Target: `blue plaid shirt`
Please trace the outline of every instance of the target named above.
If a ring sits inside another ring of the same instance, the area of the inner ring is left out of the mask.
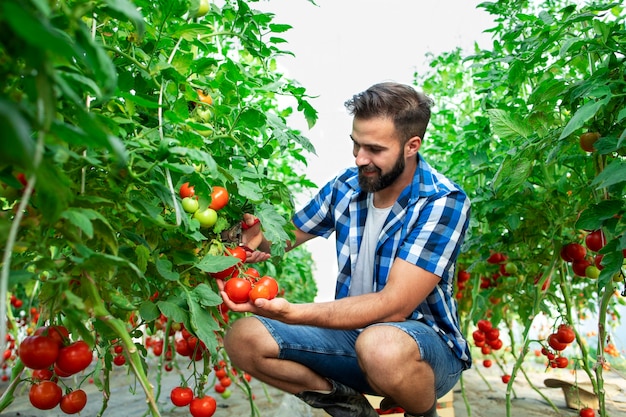
[[[419,163],[412,183],[403,190],[390,212],[379,237],[376,251],[374,283],[376,291],[380,291],[385,285],[394,260],[400,258],[440,277],[439,283],[427,298],[413,312],[408,319],[420,320],[431,326],[469,367],[472,362],[468,345],[460,330],[456,300],[453,295],[455,265],[469,221],[470,202],[463,190],[427,164],[419,154]],[[313,199],[294,216],[294,224],[304,232],[327,238],[335,231],[338,263],[338,277],[335,298],[339,299],[347,296],[363,234],[367,212],[367,193],[362,191],[358,183],[358,171],[355,166],[346,170],[325,185]]]

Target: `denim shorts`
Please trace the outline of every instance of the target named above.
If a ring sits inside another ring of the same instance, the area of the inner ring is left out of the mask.
[[[263,317],[255,316],[263,323],[279,347],[279,359],[290,360],[304,365],[321,375],[352,387],[362,393],[377,394],[369,385],[357,362],[355,350],[355,342],[361,330],[338,330],[299,325],[291,325]],[[399,328],[415,339],[419,346],[421,358],[431,365],[434,372],[437,397],[440,398],[453,388],[465,367],[463,362],[456,356],[452,350],[431,327],[419,321],[408,320],[403,322],[380,323],[375,325],[389,325]]]

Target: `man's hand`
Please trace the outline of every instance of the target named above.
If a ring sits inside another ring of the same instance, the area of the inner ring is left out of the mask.
[[[263,243],[264,239],[260,224],[259,219],[252,215],[247,213],[243,215],[242,228],[241,243],[246,251],[247,256],[246,261],[248,263],[253,263],[266,261],[270,258],[270,254],[256,249]]]
[[[270,300],[259,298],[254,303],[250,302],[242,303],[234,303],[228,296],[224,290],[225,281],[221,279],[217,279],[217,285],[224,303],[230,311],[239,312],[247,312],[274,319],[287,322],[288,318],[288,313],[293,305],[283,298],[275,298]]]

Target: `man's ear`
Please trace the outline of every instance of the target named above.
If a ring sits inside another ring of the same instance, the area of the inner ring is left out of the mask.
[[[406,155],[407,157],[411,157],[418,153],[419,150],[421,146],[422,141],[421,137],[417,136],[413,136],[406,142],[405,147]]]

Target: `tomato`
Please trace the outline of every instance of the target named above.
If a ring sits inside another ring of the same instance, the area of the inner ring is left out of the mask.
[[[215,384],[214,387],[215,392],[220,393],[220,394],[225,392],[226,390],[226,388],[218,382],[218,383]]]
[[[217,211],[221,209],[226,206],[229,200],[229,194],[227,190],[223,187],[219,186],[213,186],[211,194],[211,202],[209,207]]]
[[[73,374],[60,369],[56,363],[55,363],[53,368],[54,372],[54,374],[58,377],[64,378],[72,376]]]
[[[195,188],[194,186],[190,186],[189,182],[185,182],[187,183],[182,184],[179,190],[179,194],[181,198],[193,197],[195,194]]]
[[[243,278],[232,278],[226,281],[224,289],[229,298],[235,303],[244,303],[248,302],[249,298],[249,294],[252,288],[251,283],[247,280]]]
[[[505,261],[506,258],[505,257],[502,253],[496,252],[495,252],[491,254],[487,260],[488,263],[493,264],[498,264]]]
[[[117,366],[122,366],[126,363],[126,359],[124,355],[122,354],[117,354],[113,359],[113,363]]]
[[[475,330],[472,334],[473,339],[476,343],[477,340],[478,342],[487,340],[484,332],[480,330]]]
[[[260,274],[258,270],[254,268],[250,267],[245,270],[244,275],[256,281],[257,280],[260,278]]]
[[[486,340],[491,341],[496,340],[499,338],[500,332],[498,328],[492,328],[485,332]]]
[[[214,398],[210,396],[206,396],[200,397],[193,398],[189,405],[190,412],[193,417],[211,417],[215,412],[217,406],[216,402]]]
[[[603,248],[606,243],[606,238],[602,230],[598,229],[589,233],[585,238],[585,243],[588,249],[592,251],[597,252]]]
[[[566,357],[560,356],[556,358],[555,359],[555,363],[556,361],[557,368],[565,368],[568,366],[569,362],[569,361]]]
[[[232,383],[232,381],[227,375],[219,380],[219,382],[222,386],[226,388],[230,386]]]
[[[565,246],[564,250],[567,257],[573,261],[579,260],[583,260],[586,255],[586,248],[578,243],[570,243]]]
[[[581,277],[586,277],[586,271],[587,267],[591,266],[591,262],[585,259],[580,259],[582,260],[575,260],[572,262],[572,266],[573,272],[577,275]]]
[[[41,369],[37,370],[33,370],[32,374],[32,378],[35,380],[43,381],[44,380],[51,380],[53,376],[53,374],[52,370],[48,369]]]
[[[67,394],[62,397],[60,403],[60,407],[63,412],[67,414],[75,414],[80,412],[85,406],[87,402],[87,396],[85,392],[81,389],[77,389]]]
[[[203,93],[205,92],[200,89],[196,89],[198,95],[199,101],[205,104],[209,105],[213,104],[213,100],[211,96],[207,94]],[[206,3],[206,10],[204,13],[205,15],[207,10],[208,12],[208,0],[201,0],[200,3],[200,8],[202,8],[202,3]]]
[[[192,197],[184,197],[182,201],[182,206],[185,212],[190,213],[194,213],[198,210],[199,206],[199,203],[197,199]]]
[[[580,147],[587,152],[592,152],[595,150],[593,144],[600,138],[600,134],[597,132],[588,132],[580,135],[579,140]]]
[[[178,386],[178,387],[173,388],[170,394],[170,398],[172,403],[177,406],[181,407],[182,406],[186,406],[190,404],[193,398],[193,390],[189,387]]]
[[[61,400],[63,395],[62,390],[55,382],[47,381],[43,381],[32,385],[29,391],[29,400],[34,407],[43,410],[48,410],[57,406]]]
[[[457,280],[459,283],[463,283],[468,281],[470,278],[470,273],[464,270],[460,270],[458,274]]]
[[[279,289],[279,287],[277,281],[273,278],[269,276],[263,276],[256,282],[256,286],[264,286],[268,287],[269,291],[269,298],[267,299],[272,299],[276,297],[278,293]]]
[[[69,340],[69,332],[65,326],[59,325],[53,325],[49,326],[44,326],[40,327],[35,331],[34,335],[41,335],[46,336],[56,341],[60,348],[66,344]]]
[[[483,319],[482,319],[478,321],[477,324],[478,329],[484,332],[490,331],[492,327],[492,323],[490,321]]]
[[[217,213],[214,209],[208,208],[204,210],[198,210],[194,212],[193,217],[194,219],[198,220],[201,226],[206,228],[211,227],[216,223],[218,218]]]
[[[602,270],[604,267],[601,263],[604,255],[602,254],[597,254],[594,258],[594,265],[600,270]]]
[[[587,407],[580,409],[579,416],[582,417],[595,417],[595,411],[591,408]]]
[[[548,339],[548,343],[553,349],[557,351],[561,351],[565,349],[568,345],[568,344],[560,342],[557,337],[556,333],[554,333],[549,335]]]
[[[502,340],[500,339],[494,339],[496,340],[492,340],[488,341],[489,346],[494,350],[499,350],[502,348],[503,344]]]
[[[180,339],[176,340],[175,345],[175,349],[178,354],[182,356],[189,356],[194,352],[190,348],[188,343],[186,339],[182,338],[184,339]]]
[[[556,333],[556,337],[559,342],[568,344],[573,342],[575,339],[575,333],[571,326],[570,326],[566,324],[561,324],[558,328]]]
[[[585,268],[585,276],[591,279],[597,279],[600,275],[600,269],[594,265],[590,265]]]
[[[59,369],[70,374],[75,374],[87,368],[91,364],[93,357],[92,349],[89,346],[85,341],[79,340],[61,349],[60,350],[56,364]]]
[[[507,374],[503,375],[502,375],[501,379],[504,384],[508,384],[511,378],[511,376]]]
[[[270,296],[270,288],[266,286],[260,285],[256,285],[250,290],[249,295],[249,299],[253,302],[260,298],[265,299],[271,299]]]
[[[57,341],[49,337],[41,335],[32,335],[24,338],[19,346],[18,355],[26,367],[33,369],[43,369],[48,368],[55,363],[59,354],[59,346]]]
[[[492,366],[492,361],[490,359],[487,359],[483,360],[483,366],[486,368],[488,368]]]

